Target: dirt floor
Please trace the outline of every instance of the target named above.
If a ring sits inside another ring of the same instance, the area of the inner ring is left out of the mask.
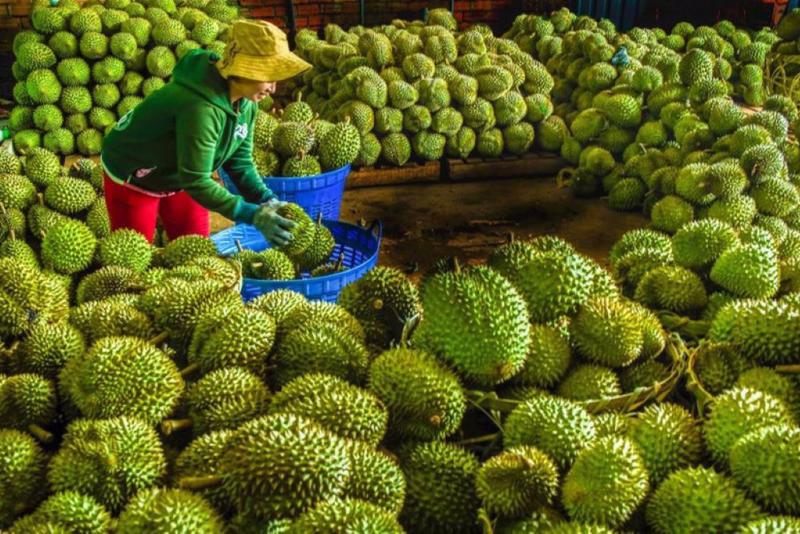
[[[575,199],[567,189],[558,189],[554,178],[528,178],[462,183],[413,184],[352,189],[345,192],[341,216],[343,220],[354,222],[381,219],[385,225],[379,263],[401,268],[412,276],[425,271],[439,258],[454,256],[467,263],[483,261],[494,247],[506,241],[510,233],[521,238],[545,234],[555,234],[571,242],[580,251],[603,263],[610,247],[625,231],[645,225],[645,219],[639,212],[623,213],[610,210],[605,199]],[[224,221],[212,220],[212,228],[216,230],[224,226]]]

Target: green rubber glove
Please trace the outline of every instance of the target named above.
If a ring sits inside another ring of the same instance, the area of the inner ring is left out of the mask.
[[[263,234],[265,238],[271,245],[280,247],[289,243],[293,238],[291,231],[296,225],[296,223],[279,215],[277,210],[286,203],[272,199],[266,203],[261,205],[256,212],[253,221],[253,225]]]

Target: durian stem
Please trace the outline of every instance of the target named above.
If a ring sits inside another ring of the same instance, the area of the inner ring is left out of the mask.
[[[558,189],[562,189],[570,186],[572,178],[575,173],[575,169],[571,167],[566,167],[559,171],[556,177],[556,185]]]
[[[492,522],[488,514],[484,508],[480,508],[478,512],[478,520],[481,526],[483,534],[494,534]]]
[[[199,490],[220,486],[223,480],[221,476],[217,475],[207,475],[209,476],[187,477],[183,477],[177,482],[180,489]]]
[[[0,346],[0,359],[8,359],[9,361],[13,358],[16,351],[19,346],[20,342],[16,340],[8,347]]]
[[[494,433],[466,439],[455,442],[458,445],[465,446],[485,443],[489,443],[495,441],[500,435],[500,433]]]
[[[237,239],[236,241],[235,239],[235,245],[239,253],[243,252],[244,250],[243,245],[242,247],[241,241]]]
[[[193,374],[199,370],[199,365],[195,363],[192,363],[180,371],[181,376],[185,378]]]
[[[2,212],[2,216],[7,222],[8,230],[9,234],[8,235],[11,241],[15,241],[16,239],[15,233],[13,227],[9,218],[8,219],[8,214],[4,203],[0,202],[0,212]]]
[[[460,262],[457,257],[453,257],[452,260],[453,270],[456,274],[460,274],[461,272],[461,267]]]
[[[673,332],[677,332],[693,339],[698,339],[704,337],[707,333],[710,326],[710,321],[695,320],[667,311],[660,311],[657,315],[663,327],[667,330]]]
[[[694,370],[696,360],[699,352],[705,350],[703,344],[700,347],[690,352],[685,370],[686,378],[685,385],[686,389],[694,398],[698,414],[702,416],[707,405],[714,402],[714,396],[709,393],[705,388]]]
[[[169,333],[165,331],[159,334],[155,337],[150,339],[149,343],[153,345],[158,345],[166,341],[169,337]]]
[[[481,408],[491,410],[496,410],[502,412],[509,412],[516,408],[520,403],[519,401],[499,398],[495,396],[487,395],[487,393],[482,391],[467,391],[467,399]]]
[[[403,321],[403,325],[401,334],[400,339],[400,346],[404,347],[408,347],[410,343],[411,338],[414,332],[418,326],[420,322],[421,318],[419,314],[415,314],[415,315]]]
[[[796,364],[792,365],[781,365],[774,367],[777,372],[789,374],[800,374],[800,364]]]
[[[54,438],[53,434],[44,429],[38,425],[32,424],[28,426],[28,431],[37,439],[43,443],[51,443]]]
[[[177,431],[188,429],[192,427],[193,423],[191,419],[170,419],[162,422],[161,427],[161,431],[163,435],[168,436]]]

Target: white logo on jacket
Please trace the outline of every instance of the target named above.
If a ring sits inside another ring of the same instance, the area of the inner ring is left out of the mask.
[[[237,125],[234,135],[236,137],[243,140],[247,138],[249,130],[248,125],[248,124],[244,123]]]

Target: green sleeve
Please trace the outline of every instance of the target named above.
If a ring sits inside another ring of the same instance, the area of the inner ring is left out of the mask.
[[[223,130],[225,118],[224,113],[209,106],[198,105],[185,107],[176,117],[177,159],[177,170],[179,186],[201,205],[211,211],[217,212],[231,220],[251,224],[258,205],[246,202],[242,197],[234,195],[229,192],[212,178],[216,141]]]
[[[234,153],[223,165],[223,169],[229,174],[237,187],[247,201],[255,203],[265,202],[276,195],[267,188],[254,163],[252,153],[255,119],[257,110],[256,106],[252,104],[247,136]]]

